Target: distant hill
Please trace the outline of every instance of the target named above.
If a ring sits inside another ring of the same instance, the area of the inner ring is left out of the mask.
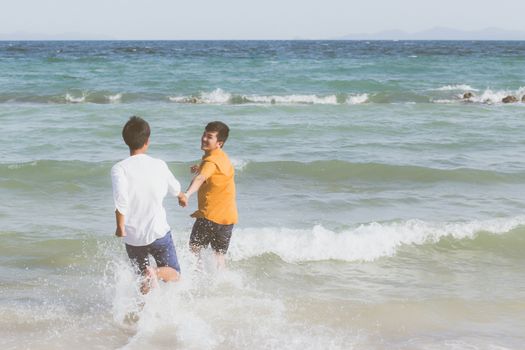
[[[426,30],[412,33],[399,30],[395,30],[383,31],[375,33],[363,33],[346,35],[335,39],[346,40],[525,40],[525,32],[521,31],[514,31],[497,28],[486,28],[481,30],[471,31],[466,31],[443,27],[437,27]]]

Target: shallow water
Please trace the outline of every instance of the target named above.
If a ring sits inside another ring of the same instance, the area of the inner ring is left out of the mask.
[[[0,157],[0,237],[0,339],[6,349],[117,349],[159,348],[176,349],[521,349],[525,341],[525,280],[523,273],[525,243],[523,133],[525,111],[523,103],[503,104],[500,99],[510,93],[521,99],[524,93],[524,42],[0,42],[0,122],[2,126]],[[114,223],[109,172],[112,165],[128,155],[119,133],[128,116],[137,114],[148,120],[153,130],[149,154],[165,159],[184,188],[190,181],[189,166],[200,159],[199,140],[204,125],[211,120],[224,120],[232,130],[225,148],[235,165],[240,217],[228,254],[229,268],[224,272],[214,271],[208,251],[202,272],[187,247],[193,208],[179,209],[174,198],[165,201],[183,272],[183,280],[141,297],[121,242],[113,237]],[[469,102],[462,101],[462,93],[475,93]]]

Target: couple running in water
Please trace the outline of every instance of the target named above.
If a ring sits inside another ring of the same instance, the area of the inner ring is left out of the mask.
[[[123,127],[122,136],[130,151],[130,156],[114,165],[111,171],[116,220],[116,236],[123,238],[128,256],[136,269],[144,278],[141,290],[144,294],[150,290],[152,281],[159,279],[165,281],[177,281],[180,277],[180,267],[163,203],[163,199],[168,193],[178,198],[179,206],[186,207],[191,196],[197,191],[198,208],[191,216],[196,219],[191,232],[189,245],[192,252],[199,256],[202,248],[212,246],[218,268],[225,267],[225,255],[228,249],[233,227],[238,217],[235,196],[234,168],[223,148],[229,133],[229,126],[219,121],[211,122],[207,124],[201,138],[201,149],[204,153],[200,164],[190,167],[194,176],[186,192],[181,192],[181,186],[164,161],[146,155],[150,142],[150,128],[148,123],[141,118],[134,116]],[[149,267],[149,254],[156,260],[157,268]]]

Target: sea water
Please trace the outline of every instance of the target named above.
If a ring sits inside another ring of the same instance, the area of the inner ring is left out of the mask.
[[[134,42],[0,42],[0,283],[0,343],[4,349],[472,349],[525,349],[525,160],[525,102],[525,42],[229,41]],[[114,236],[114,214],[110,175],[111,165],[129,155],[120,133],[123,125],[132,114],[144,117],[152,127],[150,155],[164,159],[185,189],[192,178],[188,168],[200,160],[200,136],[208,121],[222,120],[232,128],[225,149],[235,166],[240,220],[234,230],[225,271],[214,271],[212,251],[204,251],[202,268],[188,249],[195,199],[184,210],[177,206],[175,197],[164,200],[182,269],[182,281],[163,285],[142,297],[121,241]],[[520,101],[506,105],[500,101],[511,94]]]

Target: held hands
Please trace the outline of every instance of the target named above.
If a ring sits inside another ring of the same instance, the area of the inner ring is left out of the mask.
[[[194,191],[195,190],[191,190],[191,184],[189,189],[188,187],[188,189],[189,195],[187,193],[181,192],[179,193],[178,198],[179,205],[182,207],[186,207],[188,204],[189,197]],[[195,164],[190,167],[190,172],[195,175],[198,175],[200,167],[199,165]],[[192,181],[192,185],[195,180],[195,177]]]
[[[186,207],[188,203],[188,199],[187,195],[183,192],[180,192],[178,196],[178,201],[180,206],[182,207]]]

